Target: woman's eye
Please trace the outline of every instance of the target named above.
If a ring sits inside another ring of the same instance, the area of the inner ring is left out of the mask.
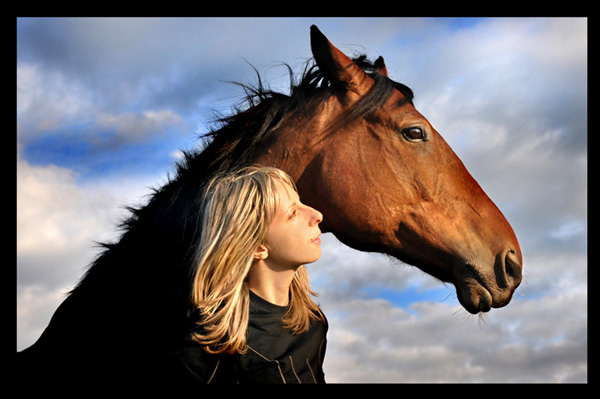
[[[409,141],[421,141],[425,139],[425,135],[422,129],[418,127],[411,127],[403,130],[402,131],[402,135]]]
[[[297,212],[297,210],[294,210],[290,213],[289,218],[290,219],[291,219],[296,216]]]

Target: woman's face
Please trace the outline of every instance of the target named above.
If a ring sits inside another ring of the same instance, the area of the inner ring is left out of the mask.
[[[265,261],[280,269],[296,268],[301,265],[314,262],[319,259],[321,252],[320,245],[321,241],[319,237],[321,233],[319,225],[323,218],[322,214],[316,210],[301,203],[298,195],[294,189],[284,182],[276,181],[280,200],[278,209],[267,229],[265,244],[269,254]]]

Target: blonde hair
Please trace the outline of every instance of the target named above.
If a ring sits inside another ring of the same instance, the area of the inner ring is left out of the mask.
[[[275,181],[284,182],[297,191],[294,183],[286,173],[276,168],[264,167],[248,167],[236,172],[217,176],[208,183],[203,198],[203,215],[201,236],[197,252],[197,266],[193,274],[191,301],[192,307],[200,311],[199,332],[194,333],[193,339],[209,353],[244,353],[246,349],[246,332],[249,316],[249,290],[245,280],[254,261],[254,254],[259,245],[264,243],[267,229],[279,206],[279,197]],[[307,330],[312,319],[324,318],[319,309],[312,300],[308,273],[305,266],[300,266],[295,273],[290,289],[290,304],[283,320],[284,327],[292,329],[294,333],[301,333]]]

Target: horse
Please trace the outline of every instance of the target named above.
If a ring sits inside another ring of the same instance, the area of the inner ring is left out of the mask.
[[[352,248],[363,251],[384,253],[416,267],[440,281],[454,284],[460,305],[473,314],[508,305],[521,280],[522,254],[512,227],[430,122],[415,109],[412,89],[389,78],[383,57],[371,62],[365,55],[352,59],[339,50],[314,24],[309,30],[312,55],[297,83],[289,66],[292,81],[289,95],[264,89],[259,77],[258,87],[245,86],[247,105],[225,118],[207,134],[204,147],[186,152],[169,182],[154,191],[146,205],[130,209],[130,216],[121,225],[122,233],[118,241],[107,244],[60,306],[37,342],[18,354],[17,368],[24,381],[44,381],[37,386],[66,387],[74,383],[86,383],[93,387],[153,387],[169,375],[166,364],[184,331],[189,309],[190,277],[201,224],[200,199],[204,184],[214,173],[250,165],[275,166],[287,172],[295,182],[303,202],[323,212],[321,228]]]

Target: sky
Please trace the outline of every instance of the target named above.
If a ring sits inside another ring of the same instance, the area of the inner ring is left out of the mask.
[[[182,151],[202,145],[199,136],[208,131],[216,115],[229,114],[242,98],[241,88],[229,82],[256,83],[255,66],[265,84],[287,94],[289,79],[286,62],[299,74],[310,56],[309,27],[314,23],[339,48],[350,55],[365,53],[372,59],[384,56],[390,77],[407,85],[415,92],[415,107],[434,125],[515,229],[524,257],[524,278],[510,305],[479,316],[468,314],[458,303],[453,286],[442,283],[411,266],[382,255],[356,252],[329,235],[323,237],[321,260],[308,266],[312,283],[330,326],[324,368],[327,382],[413,382],[584,383],[588,381],[587,146],[588,21],[581,18],[115,18],[17,19],[16,294],[16,350],[22,350],[36,341],[59,304],[99,251],[95,243],[116,240],[118,222],[128,215],[124,206],[143,205],[152,189],[163,185],[172,173]]]

